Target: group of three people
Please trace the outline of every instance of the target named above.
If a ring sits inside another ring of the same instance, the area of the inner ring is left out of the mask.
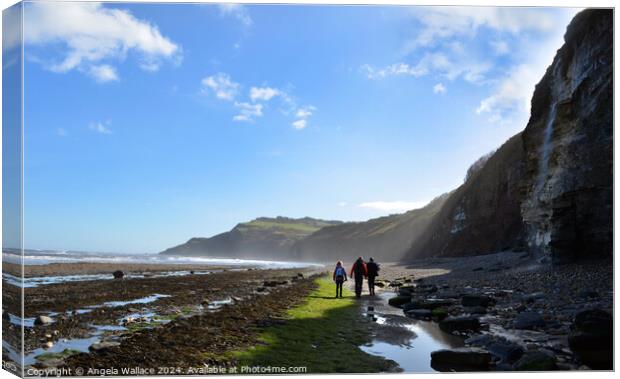
[[[367,278],[369,291],[370,295],[374,296],[375,292],[374,288],[376,275],[378,277],[379,266],[371,257],[367,264],[360,255],[351,268],[349,276],[354,278],[355,284],[355,293],[357,298],[361,297],[364,278]],[[333,273],[333,279],[336,284],[336,297],[342,297],[343,283],[348,280],[346,271],[343,265],[342,261],[338,261],[335,269]]]

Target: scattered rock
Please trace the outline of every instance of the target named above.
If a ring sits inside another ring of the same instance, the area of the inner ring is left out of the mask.
[[[120,346],[120,342],[116,342],[106,341],[108,342],[104,342],[96,343],[94,344],[89,347],[89,350],[93,352],[99,352],[113,347]]]
[[[54,343],[52,341],[48,341],[43,344],[43,348],[48,349],[48,348],[52,348],[54,345]]]
[[[546,351],[540,350],[538,351],[529,351],[524,354],[514,365],[515,370],[522,371],[548,371],[557,369],[556,362],[556,357]]]
[[[53,323],[53,319],[51,317],[42,315],[40,315],[36,317],[34,321],[34,325],[45,325]]]
[[[446,372],[449,371],[481,371],[488,370],[491,359],[491,354],[485,350],[477,348],[457,348],[459,349],[447,350],[439,350],[431,353],[431,367],[438,371]]]
[[[571,326],[572,331],[568,338],[569,347],[580,359],[586,365],[594,369],[598,369],[609,370],[613,369],[613,317],[609,313],[599,309],[592,309],[579,312]]]
[[[471,307],[464,307],[463,310],[466,313],[473,314],[482,315],[487,313],[487,308],[482,306],[473,306]]]
[[[479,306],[486,307],[496,303],[496,300],[489,296],[483,295],[464,295],[461,300],[461,304],[465,307],[470,307]]]
[[[520,312],[515,318],[513,325],[515,329],[526,329],[531,330],[536,328],[545,326],[545,321],[539,313],[535,312]]]
[[[480,329],[480,323],[478,317],[468,316],[461,316],[457,317],[449,317],[439,322],[440,329],[446,332],[451,333],[457,331],[476,331]]]
[[[490,353],[499,358],[501,363],[513,363],[520,359],[523,355],[524,351],[522,347],[514,343],[508,342],[498,342],[490,343],[487,349]]]
[[[113,272],[113,277],[116,279],[122,279],[124,276],[125,275],[123,271],[119,270]]]
[[[410,317],[420,319],[430,319],[432,315],[432,311],[427,309],[414,309],[406,312],[406,314]]]
[[[393,306],[397,307],[401,307],[403,304],[408,303],[411,301],[411,298],[407,296],[403,296],[399,295],[400,296],[393,297],[388,300],[388,303]]]

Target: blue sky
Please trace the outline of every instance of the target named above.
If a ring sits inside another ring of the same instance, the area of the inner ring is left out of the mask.
[[[259,216],[317,217],[326,219],[361,220],[415,208],[461,184],[468,166],[526,126],[531,92],[561,44],[564,29],[577,10],[545,8],[440,8],[365,6],[169,5],[73,3],[55,4],[30,3],[25,5],[25,211],[25,247],[138,253],[157,252],[195,236],[210,236]]]

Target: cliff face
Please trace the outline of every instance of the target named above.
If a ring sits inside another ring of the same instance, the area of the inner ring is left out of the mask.
[[[193,238],[183,244],[168,249],[160,253],[167,255],[197,256],[231,258],[250,258],[292,260],[291,247],[296,242],[324,227],[339,224],[339,221],[327,221],[308,218],[295,219],[283,217],[271,218],[262,217],[248,222],[239,224],[229,231],[209,238]]]
[[[531,117],[523,134],[525,153],[525,175],[522,184],[524,199],[521,207],[526,229],[526,239],[531,250],[542,258],[558,263],[581,258],[592,258],[611,255],[613,238],[613,14],[611,10],[586,10],[576,16],[567,29],[564,46],[559,50],[553,62],[536,88],[533,96]]]
[[[413,241],[406,258],[412,258],[432,256],[457,256],[476,255],[510,249],[521,249],[523,245],[523,225],[520,213],[521,197],[519,185],[524,173],[524,154],[521,135],[519,134],[509,140],[487,159],[484,164],[469,176],[465,183],[452,193],[424,233]]]
[[[373,257],[381,261],[397,261],[402,259],[414,240],[420,237],[426,230],[428,225],[443,205],[449,195],[441,195],[424,207],[401,214],[392,215],[369,220],[365,222],[349,222],[323,228],[309,236],[295,243],[293,247],[293,256],[300,260],[331,261],[342,259],[349,262],[358,256]]]

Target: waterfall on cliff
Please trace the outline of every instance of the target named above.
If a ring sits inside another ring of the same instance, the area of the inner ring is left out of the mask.
[[[552,146],[551,141],[553,133],[553,126],[556,118],[557,108],[557,100],[551,106],[547,119],[546,128],[545,126],[543,142],[541,149],[541,154],[539,164],[539,168],[537,180],[536,185],[536,192],[540,191],[544,185],[547,176],[550,156],[552,150]]]

